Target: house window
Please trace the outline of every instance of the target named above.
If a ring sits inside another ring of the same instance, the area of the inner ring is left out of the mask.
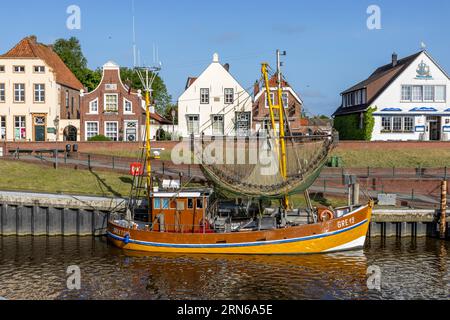
[[[435,86],[435,101],[438,102],[445,102],[446,100],[446,86]]]
[[[236,113],[236,132],[238,136],[247,136],[249,135],[250,127],[250,112],[240,112]]]
[[[230,88],[226,89],[225,90],[225,104],[233,104],[234,102],[234,89]]]
[[[34,102],[45,102],[45,85],[43,84],[35,84],[34,87]]]
[[[14,84],[14,102],[25,102],[25,84]]]
[[[412,97],[413,101],[423,101],[423,87],[421,86],[413,86],[412,89]]]
[[[212,127],[213,135],[218,135],[223,136],[224,134],[224,116],[222,115],[213,115],[212,118],[213,124],[212,122]]]
[[[4,73],[5,71],[5,67],[6,66],[2,65],[0,67],[0,73]]]
[[[0,83],[0,102],[5,102],[5,85],[4,83]]]
[[[138,132],[137,130],[138,126],[138,122],[136,121],[126,121],[125,124],[125,140],[129,142],[133,142],[138,141]]]
[[[86,139],[88,140],[98,135],[99,133],[99,126],[98,122],[86,122]]]
[[[424,86],[424,101],[430,102],[434,101],[434,86]]]
[[[105,136],[109,138],[113,141],[118,141],[118,123],[116,122],[105,122]]]
[[[201,89],[200,90],[200,103],[203,104],[209,104],[210,98],[209,93],[209,89],[207,88],[203,88]]]
[[[98,112],[98,99],[96,99],[92,101],[89,104],[89,113],[93,114],[97,114]]]
[[[402,132],[402,117],[393,117],[393,132]]]
[[[126,99],[124,101],[124,113],[132,113],[132,102]]]
[[[25,71],[25,66],[14,66],[13,69],[15,73],[24,73]]]
[[[70,91],[66,90],[65,95],[65,104],[66,108],[69,108],[69,92]]]
[[[109,113],[114,113],[118,112],[118,95],[116,94],[106,94],[105,97],[105,111]]]
[[[199,134],[199,115],[188,115],[187,118],[187,125],[188,133],[191,134]]]
[[[284,108],[288,108],[289,106],[289,93],[286,92],[282,94],[282,101]]]
[[[392,118],[390,117],[382,117],[382,132],[391,132],[392,130]]]
[[[275,101],[275,97],[274,93],[270,93],[270,98],[273,105],[276,105]],[[266,104],[266,108],[267,108],[271,107],[269,105],[269,100],[266,92],[265,98],[266,102],[265,106]]]
[[[34,68],[34,72],[37,73],[45,73],[45,66],[35,66]]]
[[[25,116],[15,116],[15,120],[14,125],[15,123],[14,130],[14,136],[15,140],[26,140],[26,127]]]
[[[154,209],[161,209],[161,199],[159,198],[155,198],[154,201]]]
[[[404,120],[404,131],[407,132],[414,132],[414,118],[412,117],[405,117]]]
[[[6,140],[6,118],[5,116],[1,116],[0,119],[0,139],[2,140]]]
[[[402,96],[401,100],[404,101],[411,101],[412,99],[412,87],[410,86],[405,85],[403,86],[402,87]]]

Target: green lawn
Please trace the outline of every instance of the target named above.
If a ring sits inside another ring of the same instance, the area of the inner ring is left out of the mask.
[[[420,167],[429,168],[443,168],[450,165],[450,148],[428,148],[424,149],[404,148],[380,148],[353,150],[347,150],[338,148],[333,153],[332,155],[339,156],[343,159],[343,165],[347,168],[365,168],[369,167],[380,168],[390,168],[394,167],[401,168],[416,168]]]
[[[82,170],[78,170],[63,168],[56,170],[50,167],[19,162],[0,161],[0,171],[3,172],[0,182],[0,190],[19,191],[27,191],[51,193],[56,193],[103,196],[107,197],[118,196],[129,196],[131,185],[131,177],[126,175],[114,173]]]

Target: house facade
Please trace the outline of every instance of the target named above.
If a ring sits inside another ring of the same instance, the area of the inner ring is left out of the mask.
[[[95,136],[102,135],[107,137],[114,141],[136,142],[143,140],[143,134],[145,126],[145,110],[143,107],[141,92],[135,92],[123,84],[120,75],[120,66],[110,61],[103,66],[102,78],[97,88],[87,93],[81,92],[81,125],[82,141],[88,141]]]
[[[252,123],[252,100],[249,94],[235,79],[230,73],[228,64],[223,65],[219,62],[219,58],[218,54],[214,54],[213,61],[203,73],[198,78],[188,78],[185,92],[178,98],[178,135],[182,137],[187,137],[191,135],[198,136],[202,134],[209,136],[247,136],[251,133]]]
[[[307,121],[302,118],[302,110],[303,102],[297,93],[296,93],[286,80],[282,80],[282,99],[289,125],[289,126],[293,134],[306,131]],[[259,82],[256,82],[254,88],[254,100],[252,113],[253,119],[253,129],[257,132],[267,132],[271,125],[269,104],[267,94],[265,88],[260,88]],[[275,75],[269,81],[271,99],[275,105],[278,105],[278,96],[277,79]],[[278,111],[275,110],[276,119],[279,120]],[[277,123],[277,131],[279,131],[279,123]]]
[[[367,79],[342,93],[342,105],[334,115],[336,124],[343,117],[354,116],[361,121],[352,121],[361,128],[364,126],[364,115],[368,112],[373,112],[373,129],[371,135],[371,141],[450,141],[450,101],[448,101],[450,84],[448,75],[431,56],[427,51],[423,50],[413,55],[399,60],[397,55],[393,53],[391,63],[379,68]]]
[[[9,141],[60,141],[72,139],[79,140],[80,118],[80,91],[83,87],[81,83],[52,49],[51,47],[37,42],[36,37],[32,36],[23,39],[16,46],[6,53],[0,56],[0,140]]]

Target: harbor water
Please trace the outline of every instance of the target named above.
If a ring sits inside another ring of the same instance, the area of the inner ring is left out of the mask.
[[[296,256],[196,256],[126,253],[109,245],[105,238],[75,237],[4,237],[0,239],[0,297],[13,300],[18,299],[175,299],[332,299],[437,299],[448,300],[450,296],[449,254],[450,246],[448,242],[424,238],[412,239],[372,238],[363,251],[324,255]],[[79,266],[81,289],[69,290],[67,283],[70,276],[67,271],[70,266]],[[368,270],[378,270],[379,287],[374,288],[372,278]]]

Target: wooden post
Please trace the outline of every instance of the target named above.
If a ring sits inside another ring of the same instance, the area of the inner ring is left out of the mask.
[[[446,238],[447,224],[446,218],[447,210],[447,187],[448,189],[447,181],[442,181],[441,186],[441,208],[440,229],[440,236],[441,240]]]
[[[352,185],[352,198],[353,205],[358,205],[360,201],[360,187],[359,183],[354,183],[356,184]]]

